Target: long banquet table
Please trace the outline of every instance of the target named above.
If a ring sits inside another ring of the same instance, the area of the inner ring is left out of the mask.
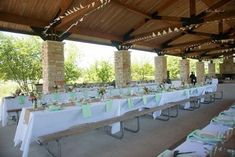
[[[41,136],[57,132],[68,129],[73,126],[91,122],[95,122],[113,117],[122,115],[130,111],[145,108],[150,108],[165,104],[169,102],[173,102],[189,98],[191,96],[197,95],[198,96],[203,94],[207,91],[217,91],[217,84],[211,84],[198,87],[191,88],[179,90],[168,92],[155,93],[151,93],[147,95],[125,96],[118,98],[114,98],[98,102],[93,102],[85,106],[89,106],[90,114],[84,114],[84,106],[78,103],[74,106],[69,106],[65,107],[61,110],[55,111],[50,111],[46,110],[31,112],[27,114],[26,113],[29,108],[23,108],[19,121],[16,132],[14,140],[15,146],[21,143],[20,151],[23,151],[23,157],[27,157],[28,155],[30,144],[31,142]],[[112,124],[112,133],[117,133],[120,129],[120,123]],[[107,110],[107,101],[112,102],[111,109]],[[154,113],[153,117],[156,117],[158,113]],[[116,90],[117,94],[121,91]],[[26,119],[26,114],[28,117]]]

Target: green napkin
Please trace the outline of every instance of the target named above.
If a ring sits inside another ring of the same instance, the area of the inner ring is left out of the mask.
[[[144,96],[142,97],[144,105],[148,104],[147,103],[147,99],[146,96]]]
[[[129,109],[133,108],[134,104],[133,106],[133,102],[131,98],[128,98],[128,107]]]
[[[71,92],[67,93],[69,94],[69,99],[72,100],[76,100],[77,99],[76,94],[75,92]]]
[[[89,104],[85,104],[87,105],[82,105],[82,113],[84,118],[88,118],[92,116],[91,108]]]
[[[20,105],[24,105],[25,103],[25,96],[21,96],[23,95],[19,96],[18,97],[18,101]]]
[[[157,103],[158,105],[161,99],[161,95],[160,94],[156,94],[155,97],[155,99]]]
[[[131,95],[131,89],[132,88],[128,87],[128,94]]]
[[[214,144],[219,142],[223,140],[223,137],[217,136],[212,137],[208,135],[204,134],[202,134],[200,130],[196,130],[194,131],[187,136],[187,139],[196,140],[197,140],[208,143]]]
[[[57,93],[53,93],[52,96],[54,100],[54,101],[58,101],[59,99],[59,94]]]
[[[186,93],[185,89],[182,95],[183,96],[187,96],[187,91]]]
[[[109,95],[112,96],[112,92],[113,93],[111,88],[109,91]]]
[[[217,123],[231,126],[235,125],[235,121],[231,118],[227,117],[227,118],[223,116],[220,115],[212,119],[212,123],[213,122]]]
[[[123,93],[122,89],[120,87],[119,89],[119,94],[122,95]]]
[[[87,99],[88,97],[88,93],[87,89],[84,89],[82,93],[83,93],[84,98]]]
[[[112,100],[106,100],[105,102],[106,112],[110,112],[112,109]]]
[[[62,108],[63,107],[54,105],[50,105],[45,109],[48,111],[58,111],[62,109]]]

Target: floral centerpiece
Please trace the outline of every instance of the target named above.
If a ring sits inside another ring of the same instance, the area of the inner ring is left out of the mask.
[[[33,105],[33,108],[36,109],[37,107],[37,97],[35,93],[31,92],[30,92],[29,96],[29,100],[32,101]]]
[[[150,90],[149,92],[149,89],[146,87],[143,88],[144,94],[149,94]]]
[[[103,87],[102,87],[98,89],[98,93],[101,98],[103,97],[106,92],[106,89]]]

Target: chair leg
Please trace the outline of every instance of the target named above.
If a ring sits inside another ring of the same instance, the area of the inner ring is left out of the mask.
[[[180,110],[193,111],[194,111],[194,108],[190,106],[189,108],[183,108],[185,107],[180,105],[179,108]]]
[[[117,139],[122,139],[124,136],[124,128],[123,124],[124,126],[123,122],[120,122],[120,130],[119,134],[113,134],[112,135],[111,130],[107,130],[107,132],[106,132],[108,135]]]
[[[140,124],[139,117],[136,117],[137,123],[137,128],[135,129],[134,130],[126,127],[124,127],[125,130],[130,132],[135,133],[139,132],[140,128]]]
[[[57,149],[57,155],[50,150],[48,143],[43,143],[39,140],[36,141],[39,145],[44,147],[48,154],[52,157],[61,157],[62,154],[61,149],[61,144],[59,139],[56,140],[57,146],[58,151]]]
[[[155,118],[155,119],[163,121],[168,121],[170,118],[169,114],[170,115],[169,111],[170,113],[169,108],[165,109],[167,110],[167,114],[162,113],[161,115]]]
[[[219,100],[223,99],[223,91],[221,91],[217,93],[220,93],[220,96],[218,97],[216,97],[216,93],[214,94],[214,98],[215,100]]]
[[[175,109],[175,114],[171,115],[173,114],[169,113],[169,117],[175,118],[178,117],[178,110],[179,106],[178,105],[170,108],[172,112],[172,109],[176,108]]]

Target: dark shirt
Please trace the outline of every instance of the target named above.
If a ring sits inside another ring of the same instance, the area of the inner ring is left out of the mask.
[[[197,80],[196,76],[193,74],[190,75],[191,83],[195,84]]]

